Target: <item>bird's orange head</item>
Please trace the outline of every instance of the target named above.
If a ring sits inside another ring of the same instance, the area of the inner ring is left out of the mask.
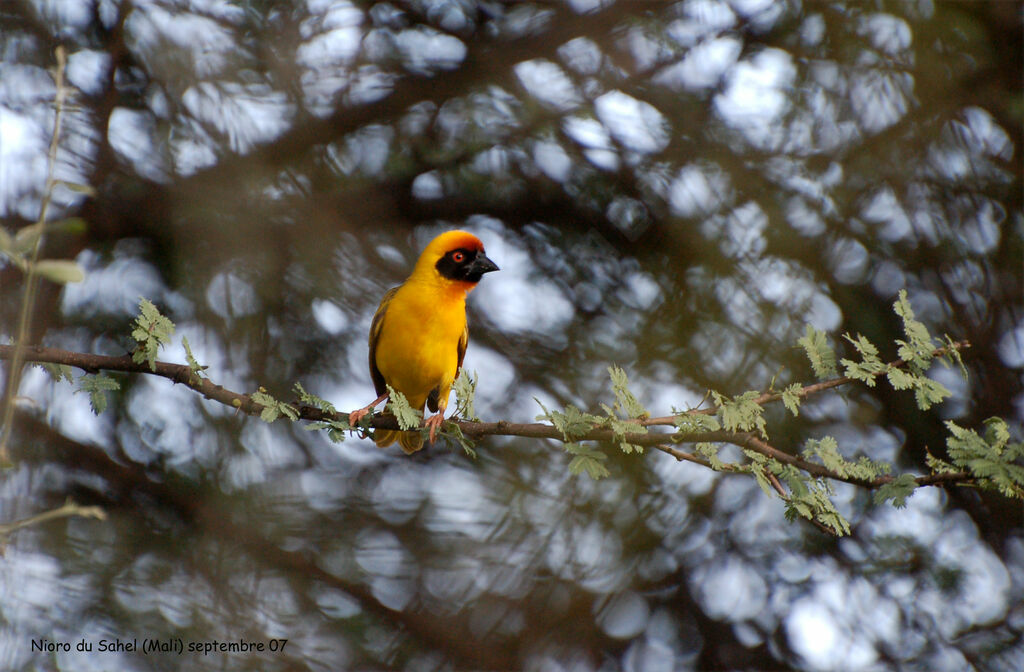
[[[483,244],[475,235],[464,231],[456,230],[446,232],[434,238],[427,246],[421,254],[412,275],[413,278],[438,277],[464,287],[467,291],[476,285],[485,273],[499,270],[498,266],[486,256]]]

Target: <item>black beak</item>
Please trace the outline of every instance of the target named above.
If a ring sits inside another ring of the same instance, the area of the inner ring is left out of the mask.
[[[473,272],[483,274],[489,272],[501,270],[496,264],[484,254],[478,254],[473,262],[471,266]]]
[[[467,269],[467,279],[471,282],[479,282],[483,275],[486,273],[500,270],[496,264],[483,253],[478,253]]]

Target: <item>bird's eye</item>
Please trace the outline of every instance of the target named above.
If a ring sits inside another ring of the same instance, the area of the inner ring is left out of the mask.
[[[465,259],[465,254],[460,251],[456,251],[452,254],[452,258],[454,262],[459,263],[463,262]]]

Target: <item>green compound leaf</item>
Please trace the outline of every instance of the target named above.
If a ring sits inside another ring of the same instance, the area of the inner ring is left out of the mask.
[[[626,434],[648,434],[647,428],[640,423],[639,419],[649,417],[649,413],[628,388],[628,378],[624,370],[616,366],[609,366],[608,370],[616,400],[611,408],[605,404],[600,405],[607,416],[604,418],[595,418],[611,429],[621,450],[627,454],[643,452],[643,447],[637,444],[631,443],[626,440]]]
[[[890,383],[895,390],[903,390],[912,389],[915,385],[917,376],[914,374],[904,369],[894,367],[888,371],[887,376]]]
[[[915,396],[915,400],[920,410],[927,410],[936,404],[951,396],[951,392],[942,384],[920,373],[900,368],[894,367],[887,372],[887,378],[895,390],[904,390],[913,389]]]
[[[158,351],[161,346],[169,343],[175,329],[174,324],[159,312],[155,305],[145,298],[140,298],[140,314],[136,319],[132,337],[138,345],[132,355],[133,361],[139,363],[148,362],[151,370],[155,372],[155,364]]]
[[[571,404],[567,405],[564,413],[553,410],[549,411],[540,401],[534,398],[544,411],[541,415],[536,416],[536,420],[548,420],[557,430],[562,433],[565,441],[570,442],[580,439],[596,426],[604,425],[605,419],[599,416],[586,413]]]
[[[460,417],[467,420],[480,421],[475,412],[475,391],[478,380],[476,371],[471,376],[465,369],[461,369],[453,387],[456,395],[456,414]]]
[[[352,429],[347,420],[343,419],[335,420],[311,422],[303,428],[307,431],[326,430],[329,439],[335,443],[342,443],[345,439],[345,433]]]
[[[280,416],[280,412],[277,407],[277,400],[260,388],[257,392],[252,394],[253,401],[259,404],[263,407],[260,417],[264,422],[271,423],[275,421]]]
[[[799,415],[799,406],[802,398],[803,390],[803,386],[798,383],[793,383],[786,387],[782,393],[782,400],[785,407],[796,417]]]
[[[819,440],[809,439],[802,453],[806,459],[811,460],[817,457],[825,467],[843,477],[864,480],[871,480],[888,473],[891,467],[886,463],[872,461],[863,456],[857,461],[848,460],[840,454],[836,440],[832,437],[826,436]]]
[[[262,387],[256,392],[251,395],[253,401],[259,404],[263,407],[259,417],[265,422],[271,423],[280,417],[284,416],[293,421],[297,420],[299,416],[298,410],[292,406],[276,399]]]
[[[787,519],[792,520],[799,516],[822,524],[838,536],[848,535],[850,531],[849,523],[838,511],[830,498],[833,492],[826,479],[808,477],[791,465],[786,465],[752,450],[744,449],[744,454],[751,460],[745,469],[752,474],[763,491],[770,496],[780,496],[786,507],[785,512]],[[791,493],[786,497],[776,492],[770,481],[769,474],[773,474],[786,483]]]
[[[718,471],[726,470],[727,466],[719,457],[719,445],[712,443],[702,442],[696,444],[694,448],[694,452],[697,456],[702,457],[707,460],[713,470]]]
[[[937,381],[922,375],[919,377],[917,386],[915,388],[915,399],[920,410],[927,410],[933,406],[952,396],[952,393],[943,385]]]
[[[333,415],[337,413],[335,407],[329,402],[321,398],[306,391],[300,382],[296,382],[293,387],[294,390],[300,403],[319,409],[325,413]],[[348,424],[346,420],[346,430]]]
[[[825,333],[807,324],[805,330],[805,336],[797,340],[798,344],[803,347],[816,376],[821,379],[837,376],[835,355],[828,343],[827,337]]]
[[[107,392],[112,391],[119,390],[120,386],[118,382],[102,373],[93,375],[84,375],[79,379],[77,392],[85,392],[89,394],[90,404],[93,411],[96,415],[102,414],[106,409],[108,405],[108,399]]]
[[[1024,498],[1024,467],[1020,463],[1024,458],[1024,442],[1011,443],[1009,429],[1005,422],[998,418],[990,418],[985,422],[986,428],[985,437],[980,436],[973,430],[961,427],[949,420],[945,423],[951,434],[947,439],[948,454],[954,465],[971,473],[979,482],[980,486],[997,490],[1007,497]]]
[[[585,471],[593,480],[599,480],[610,475],[609,471],[602,462],[607,459],[607,455],[594,448],[570,441],[563,446],[567,452],[574,456],[569,465],[570,474],[577,475]]]
[[[642,418],[649,417],[649,413],[628,388],[628,377],[624,370],[616,366],[609,366],[608,370],[616,400],[614,408],[622,413],[628,418]]]
[[[956,346],[956,344],[948,334],[944,336],[946,352],[941,361],[947,364],[953,364],[957,365],[964,380],[968,380],[968,372],[964,364],[960,350]]]
[[[46,370],[53,380],[58,383],[65,379],[68,383],[73,383],[73,372],[71,367],[67,365],[44,362],[37,363],[37,365]]]
[[[762,437],[767,438],[766,429],[766,422],[763,416],[763,407],[753,401],[760,396],[759,392],[751,390],[732,399],[713,391],[712,396],[723,425],[727,431],[751,431],[756,430]]]
[[[920,385],[913,390],[913,397],[915,402],[918,402],[918,408],[925,411],[942,402],[953,395],[943,384],[926,376],[922,376]]]
[[[182,343],[186,356],[186,360],[192,373],[196,376],[200,378],[204,376],[204,372],[207,367],[199,364],[195,358],[190,347],[187,337],[183,336],[182,339]]]
[[[907,341],[899,340],[895,341],[899,344],[898,354],[901,359],[922,370],[926,369],[934,355],[936,347],[925,325],[916,319],[907,297],[907,290],[900,290],[897,301],[893,304],[893,308],[897,315],[902,319],[904,332],[907,337]]]
[[[849,522],[840,514],[831,500],[832,490],[826,481],[819,479],[814,479],[807,484],[805,489],[801,493],[794,492],[786,502],[786,517],[791,520],[798,516],[819,522],[838,536],[845,536],[850,534],[851,530]]]
[[[612,416],[608,416],[607,423],[614,433],[615,439],[622,451],[627,454],[636,453],[642,454],[644,451],[643,446],[637,444],[629,443],[626,439],[625,434],[648,434],[648,429],[637,420],[631,419],[619,419]]]
[[[422,411],[412,408],[405,396],[388,385],[389,400],[386,408],[396,417],[400,429],[407,431],[414,430],[419,428],[422,420]]]
[[[861,357],[860,363],[846,358],[839,361],[844,366],[844,376],[863,382],[870,387],[874,387],[879,374],[886,372],[888,365],[878,357],[879,350],[866,338],[859,333],[855,339],[847,334],[843,337],[853,345]]]
[[[808,482],[811,478],[792,465],[782,465],[781,468],[775,467],[775,472],[779,477],[789,488],[795,497],[802,497],[809,493]]]
[[[876,505],[880,505],[890,500],[895,508],[905,508],[907,497],[910,497],[918,486],[913,474],[902,474],[878,488],[874,494],[873,500]]]
[[[680,433],[687,434],[719,431],[722,425],[716,416],[703,413],[693,413],[686,411],[681,411],[673,408],[674,420],[674,425],[679,429]]]
[[[305,429],[309,431],[326,430],[328,437],[332,442],[339,443],[345,441],[345,433],[352,429],[346,416],[341,416],[336,419],[325,420],[313,422],[306,425]],[[304,404],[321,410],[325,415],[336,416],[337,412],[333,404],[305,390],[301,383],[296,382],[293,387],[300,404]]]
[[[478,457],[475,449],[476,443],[464,435],[460,426],[453,422],[448,422],[443,425],[443,429],[441,435],[461,446],[467,456],[474,460]]]
[[[751,461],[748,467],[749,472],[754,476],[757,483],[765,494],[771,497],[777,494],[769,481],[766,469],[767,458],[759,453],[753,451],[743,450]]]
[[[992,446],[994,450],[1001,453],[1009,443],[1011,437],[1007,423],[1002,418],[994,417],[990,417],[984,421],[985,429],[985,439],[988,444]]]

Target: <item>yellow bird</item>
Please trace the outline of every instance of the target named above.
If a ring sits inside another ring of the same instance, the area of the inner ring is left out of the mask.
[[[468,341],[468,331],[465,309],[465,298],[486,273],[499,270],[497,265],[485,255],[483,243],[474,235],[464,231],[449,231],[434,238],[422,252],[410,276],[399,286],[391,289],[384,296],[373,318],[369,336],[369,367],[378,397],[373,403],[350,414],[349,421],[352,426],[388,397],[386,384],[403,394],[413,408],[420,410],[426,405],[436,414],[426,420],[431,443],[443,421],[452,385],[462,365]],[[404,451],[410,454],[422,448],[424,437],[417,431],[377,430],[373,439],[379,447],[389,446],[397,440]]]

